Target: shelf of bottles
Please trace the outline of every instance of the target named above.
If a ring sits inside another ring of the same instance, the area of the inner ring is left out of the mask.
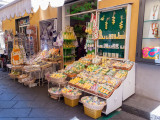
[[[75,60],[76,54],[75,56],[75,51],[76,45],[75,47],[76,38],[73,28],[74,27],[68,26],[65,27],[65,32],[63,34],[64,41],[63,46],[63,52],[64,66],[69,65],[69,64],[74,62]]]

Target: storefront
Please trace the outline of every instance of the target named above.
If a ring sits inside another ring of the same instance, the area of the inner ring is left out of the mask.
[[[147,0],[145,1],[139,1],[141,2],[140,6],[139,17],[138,31],[137,42],[136,63],[137,61],[136,70],[136,93],[150,98],[159,101],[160,99],[159,93],[156,91],[159,91],[159,87],[158,86],[159,82],[158,75],[160,70],[159,67],[159,62],[160,64],[159,57],[159,12],[159,1],[153,1]]]
[[[93,109],[102,112],[107,115],[122,106],[122,102],[128,98],[136,92],[141,95],[145,95],[149,94],[154,99],[159,99],[158,95],[151,93],[156,90],[150,86],[150,91],[147,89],[153,81],[144,83],[144,79],[148,80],[154,70],[151,73],[151,68],[156,69],[153,65],[149,70],[148,65],[134,62],[158,62],[157,54],[152,60],[146,60],[145,55],[142,59],[142,52],[141,50],[152,46],[146,46],[154,42],[148,37],[151,42],[142,41],[141,31],[142,31],[143,27],[141,23],[144,22],[144,28],[146,21],[150,22],[153,20],[147,19],[141,19],[144,15],[144,2],[137,0],[94,0],[88,0],[86,1],[74,1],[67,3],[61,8],[53,8],[50,6],[45,10],[38,9],[37,13],[25,14],[23,17],[29,16],[30,25],[36,25],[38,29],[38,36],[39,50],[45,50],[34,56],[34,59],[30,59],[30,63],[34,63],[34,65],[26,66],[26,65],[16,68],[16,66],[12,66],[13,70],[10,75],[14,79],[18,79],[20,83],[23,83],[32,87],[34,86],[35,79],[39,80],[39,85],[44,84],[44,79],[48,80],[48,91],[52,99],[57,99],[63,96],[66,104],[73,107],[77,105],[79,101],[83,103],[85,107],[85,114],[94,118],[100,117],[99,115],[94,117],[89,115],[88,111]],[[16,26],[15,21],[20,17],[16,17],[13,19],[3,21],[3,30],[12,29],[14,34],[16,34]],[[62,63],[62,70],[53,73],[53,64],[59,63],[59,57],[64,58],[60,60]],[[34,76],[34,79],[29,80],[25,78],[29,76]],[[85,97],[85,95],[91,95],[97,97]],[[158,39],[157,31],[154,39]],[[52,87],[53,83],[59,86],[57,87]],[[158,47],[156,42],[154,48]],[[157,17],[157,19],[153,21],[159,21]],[[15,70],[20,69],[20,72]],[[67,84],[67,87],[62,87]],[[148,2],[145,4],[149,6]],[[57,36],[54,34],[58,32]],[[157,66],[157,73],[159,69]],[[140,6],[140,12],[138,11]],[[159,13],[155,13],[156,16]],[[144,35],[148,35],[146,32]],[[58,61],[52,61],[56,59]],[[102,100],[102,103],[98,100]],[[52,43],[53,40],[55,44]]]

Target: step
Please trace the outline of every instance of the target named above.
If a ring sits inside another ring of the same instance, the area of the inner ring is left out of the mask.
[[[139,95],[134,94],[136,95],[131,96],[130,98],[123,102],[122,109],[122,110],[135,115],[138,116],[142,117],[146,119],[156,120],[160,120],[160,110],[159,112],[160,106],[160,102],[158,101],[153,100]]]

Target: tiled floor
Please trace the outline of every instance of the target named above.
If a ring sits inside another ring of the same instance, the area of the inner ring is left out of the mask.
[[[15,82],[11,79],[9,77],[7,72],[4,72],[0,71],[0,120],[77,120],[76,118],[80,119],[81,120],[91,120],[93,119],[87,116],[83,113],[83,107],[81,104],[73,108],[70,107],[64,104],[63,100],[59,101],[59,102],[48,97],[47,88],[46,86],[42,87],[29,88],[18,83],[17,81]],[[138,117],[127,113],[123,111],[118,114],[113,116],[111,119],[114,120],[130,120],[134,119],[132,120],[145,120],[143,119]],[[104,115],[99,119],[102,120],[106,120],[111,117],[105,116]]]

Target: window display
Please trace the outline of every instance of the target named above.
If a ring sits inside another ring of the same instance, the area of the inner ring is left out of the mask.
[[[160,58],[159,60],[160,54],[160,20],[159,12],[160,10],[159,8],[160,4],[160,0],[155,1],[153,0],[146,0],[146,2],[144,2],[144,6],[140,6],[140,15],[144,17],[143,19],[139,20],[139,25],[142,22],[143,22],[143,24],[138,26],[141,31],[142,29],[142,33],[138,33],[138,40],[140,41],[142,41],[137,43],[137,61],[142,62],[142,61],[148,63],[153,63],[157,64],[160,63]]]
[[[111,58],[124,58],[125,50],[125,45],[126,27],[126,8],[122,8],[122,9],[112,11],[104,12],[100,12],[99,15],[99,35],[98,48],[98,52],[100,56],[105,56]]]

